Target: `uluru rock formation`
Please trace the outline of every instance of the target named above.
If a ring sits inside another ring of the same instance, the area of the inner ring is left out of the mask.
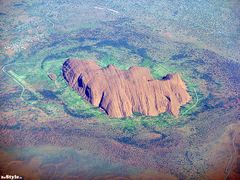
[[[94,106],[102,108],[110,117],[116,117],[118,118],[131,116],[134,112],[138,112],[144,115],[151,116],[156,116],[164,112],[169,112],[175,116],[178,116],[180,107],[190,101],[191,98],[187,91],[187,89],[179,74],[170,74],[160,80],[154,80],[148,68],[134,66],[129,68],[128,70],[120,70],[113,65],[108,65],[107,67],[103,68],[97,65],[96,61],[88,60],[69,59],[64,62],[62,70],[64,78],[71,87],[79,93],[82,97],[88,101]]]

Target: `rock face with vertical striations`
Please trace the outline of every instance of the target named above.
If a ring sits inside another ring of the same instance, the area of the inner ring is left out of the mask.
[[[121,118],[131,116],[134,112],[138,112],[144,115],[151,116],[156,116],[164,112],[169,112],[177,117],[179,113],[180,106],[185,104],[191,100],[191,98],[187,91],[187,89],[179,74],[170,74],[160,80],[154,80],[148,68],[134,66],[129,68],[128,70],[120,70],[112,65],[108,65],[107,67],[103,68],[97,65],[95,61],[89,60],[68,59],[64,63],[62,69],[63,75],[69,86],[79,93],[82,97],[88,101],[94,106],[101,108],[111,117]]]

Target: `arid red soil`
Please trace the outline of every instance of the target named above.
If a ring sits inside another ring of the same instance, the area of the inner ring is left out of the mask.
[[[178,116],[180,107],[190,101],[191,98],[187,91],[186,85],[182,80],[179,74],[170,74],[160,80],[154,80],[148,68],[134,66],[129,68],[128,70],[120,70],[113,65],[109,65],[105,68],[98,66],[96,62],[90,60],[84,61],[76,59],[67,59],[63,65],[63,76],[70,86],[94,106],[102,108],[110,117],[116,117],[118,118],[131,116],[134,112],[138,112],[144,115],[152,116],[156,116],[164,112],[169,112],[175,116]]]
[[[235,123],[226,127],[225,133],[220,137],[215,145],[216,146],[212,146],[212,150],[210,160],[213,161],[213,166],[207,172],[207,176],[209,180],[225,180],[223,179],[232,180],[236,180],[240,179],[240,125],[239,123]],[[219,162],[217,163],[215,165],[215,162]]]

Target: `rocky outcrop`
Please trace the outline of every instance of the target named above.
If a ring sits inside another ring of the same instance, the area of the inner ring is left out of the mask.
[[[52,81],[55,81],[57,79],[57,75],[53,73],[49,73],[48,76]]]
[[[170,74],[160,80],[154,80],[148,68],[134,66],[129,68],[128,70],[120,70],[112,65],[108,65],[107,67],[103,68],[97,65],[95,61],[87,60],[84,61],[76,59],[69,59],[64,62],[62,70],[64,78],[71,87],[79,93],[82,97],[88,101],[94,106],[102,108],[109,116],[118,118],[131,116],[134,112],[138,112],[144,115],[151,116],[156,116],[164,112],[169,112],[175,116],[178,116],[180,107],[190,101],[191,98],[187,91],[187,89],[179,74]]]

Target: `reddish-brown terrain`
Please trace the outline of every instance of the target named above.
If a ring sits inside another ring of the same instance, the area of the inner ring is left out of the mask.
[[[191,98],[187,91],[187,89],[179,74],[170,74],[160,80],[154,80],[148,68],[132,66],[127,70],[120,70],[113,65],[109,65],[104,68],[98,66],[96,62],[90,60],[84,61],[76,59],[67,59],[63,65],[63,75],[68,84],[75,90],[85,99],[91,103],[94,106],[102,108],[109,116],[118,118],[131,116],[134,112],[138,112],[144,115],[152,116],[156,116],[164,112],[169,112],[175,116],[178,116],[180,107],[190,101]]]

